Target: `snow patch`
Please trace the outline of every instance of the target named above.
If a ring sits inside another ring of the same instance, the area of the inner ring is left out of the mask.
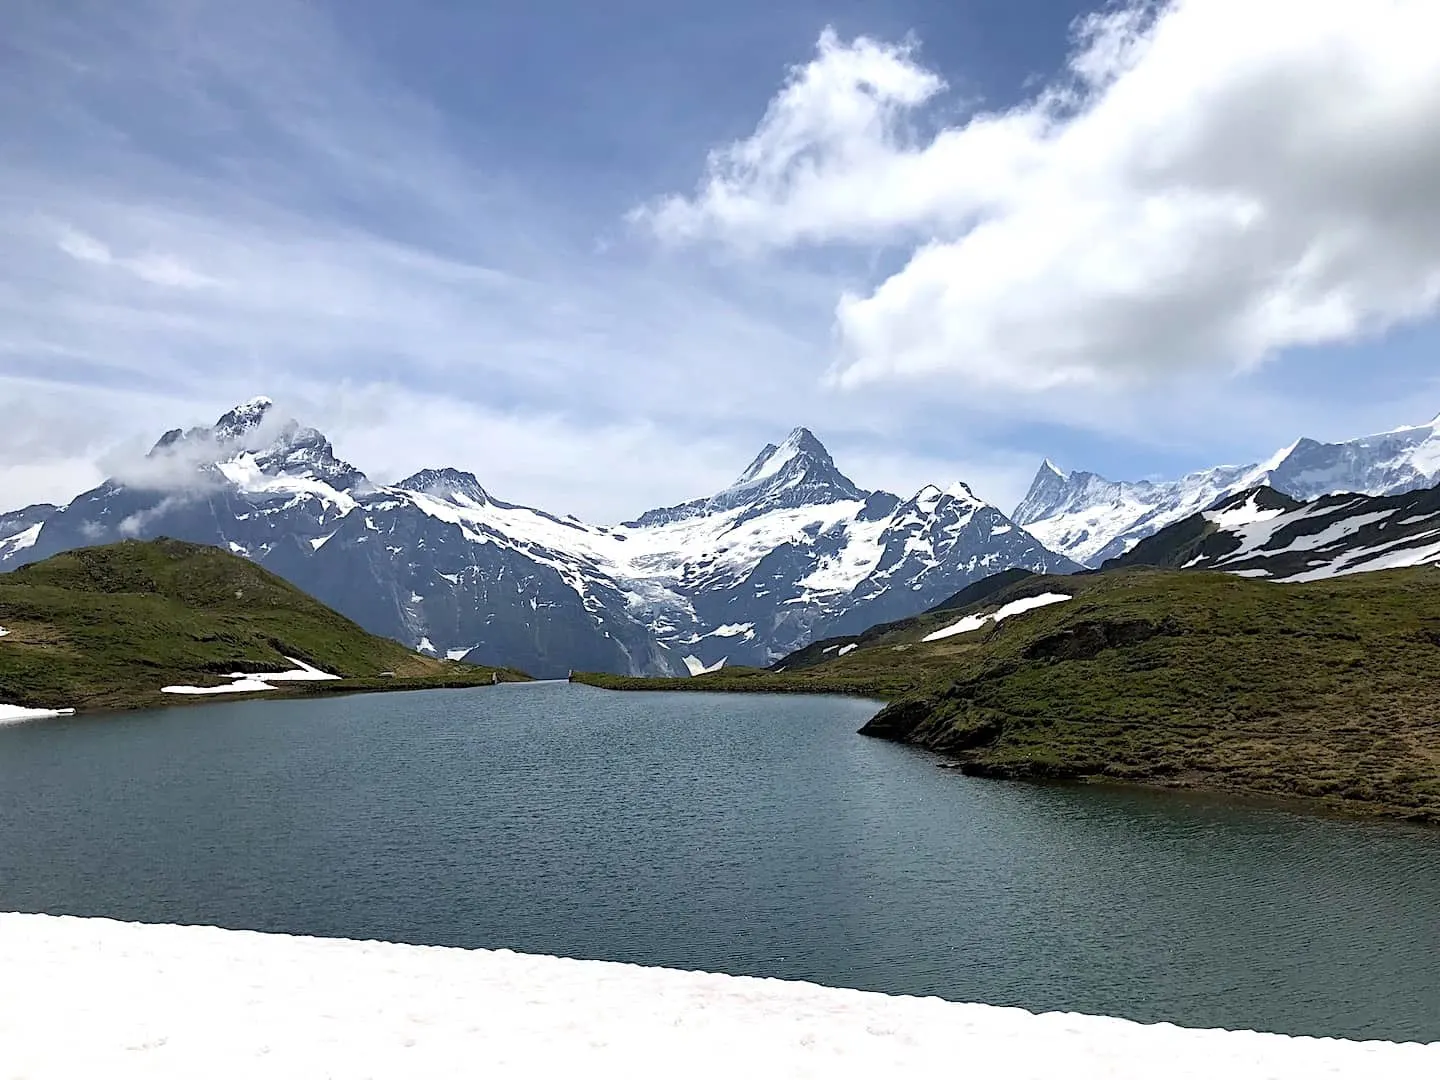
[[[285,656],[286,660],[295,665],[294,669],[279,672],[257,673],[232,673],[228,676],[232,682],[213,687],[202,687],[179,685],[162,687],[160,692],[181,695],[206,695],[266,691],[275,689],[274,683],[278,682],[338,680],[340,676],[325,672],[293,657]]]
[[[851,643],[845,645],[838,650],[837,656],[842,657],[857,649],[859,644],[855,643]]]
[[[961,619],[957,622],[925,636],[921,641],[928,642],[935,641],[980,629],[990,621],[990,615],[971,615]]]
[[[44,523],[39,523],[7,538],[0,539],[0,551],[7,555],[12,555],[17,552],[32,547],[37,541]]]
[[[713,664],[707,667],[703,661],[691,655],[686,655],[683,660],[691,677],[719,671],[725,664],[725,658],[722,658]]]
[[[1222,528],[1228,528],[1272,519],[1285,513],[1284,508],[1263,508],[1258,505],[1258,492],[1252,492],[1244,503],[1218,512],[1206,511],[1203,517]]]
[[[1055,593],[1045,593],[1036,596],[1015,600],[1003,606],[995,612],[987,615],[970,615],[949,626],[936,631],[921,639],[925,642],[938,640],[979,629],[989,622],[998,623],[1012,616],[1036,609],[1072,599],[1070,595]]]
[[[733,637],[742,636],[747,640],[754,639],[754,623],[745,623],[743,624],[726,624],[719,627],[704,636],[713,637]]]
[[[437,655],[437,649],[427,636],[423,636],[416,647],[416,651],[433,655]]]
[[[72,715],[76,712],[74,708],[58,709],[36,709],[4,704],[0,704],[0,724],[14,723]]]

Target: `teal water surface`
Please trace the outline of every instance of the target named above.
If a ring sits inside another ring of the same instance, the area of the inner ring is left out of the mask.
[[[526,951],[815,981],[839,986],[1186,1024],[1363,1038],[1440,1040],[1440,832],[1141,790],[1037,786],[972,779],[936,767],[931,755],[854,734],[876,705],[843,698],[672,694],[621,695],[562,683],[453,691],[238,703],[0,727],[0,908]]]

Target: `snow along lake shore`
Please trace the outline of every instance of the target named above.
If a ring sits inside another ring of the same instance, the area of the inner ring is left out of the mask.
[[[1440,1077],[1440,1044],[1362,1042],[1182,1028],[1073,1014],[1034,1015],[1023,1010],[835,989],[808,984],[492,951],[297,937],[240,931],[26,914],[0,914],[0,1078],[265,1077],[643,1076],[734,1077],[935,1076],[1016,1080],[1111,1078],[1319,1080],[1328,1077],[1403,1080]]]

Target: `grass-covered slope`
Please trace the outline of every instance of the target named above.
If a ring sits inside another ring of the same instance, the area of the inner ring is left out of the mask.
[[[853,639],[854,650],[780,672],[723,672],[687,680],[649,680],[646,688],[842,691],[877,694],[890,702],[864,729],[869,734],[915,743],[954,755],[968,773],[1011,777],[1115,779],[1321,799],[1339,806],[1440,821],[1440,572],[1424,567],[1287,586],[1214,573],[1138,570],[1027,579],[964,610],[933,612]],[[991,613],[1009,601],[1047,592],[1070,594],[1074,598],[930,643],[921,639],[966,615]]]
[[[373,635],[256,564],[214,548],[162,539],[70,551],[0,576],[0,625],[10,632],[0,639],[0,702],[36,708],[123,708],[223,699],[230,696],[178,698],[158,692],[163,685],[218,685],[232,672],[287,670],[292,656],[343,678],[328,682],[280,683],[264,696],[489,683],[494,670],[423,657],[396,642]],[[525,678],[520,672],[501,671],[501,679]]]

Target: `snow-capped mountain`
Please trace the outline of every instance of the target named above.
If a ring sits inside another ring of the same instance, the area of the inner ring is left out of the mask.
[[[763,450],[734,484],[709,497],[648,512],[620,526],[593,525],[495,499],[472,474],[445,468],[424,470],[395,485],[376,485],[338,456],[322,433],[276,417],[269,399],[259,398],[231,410],[212,427],[168,432],[138,466],[57,510],[14,518],[16,540],[8,548],[0,530],[0,567],[10,568],[64,549],[132,537],[168,536],[218,545],[261,562],[370,629],[445,656],[518,666],[538,675],[562,675],[570,668],[646,674],[684,674],[727,664],[766,664],[824,633],[844,632],[921,611],[972,581],[1014,565],[1048,573],[1076,570],[962,485],[924,488],[910,499],[862,490],[841,473],[820,441],[804,427]]]
[[[1207,510],[1171,525],[1144,540],[1107,566],[1151,566],[1222,571],[1280,582],[1300,582],[1380,570],[1440,563],[1440,487],[1422,488],[1387,497],[1337,493],[1303,503],[1267,486],[1234,494]]]
[[[1440,480],[1440,419],[1428,423],[1334,444],[1303,438],[1259,465],[1215,467],[1168,482],[1113,482],[1089,472],[1065,472],[1046,460],[1011,518],[1052,550],[1092,567],[1124,553],[1142,539],[1207,508],[1224,498],[1260,486],[1268,486],[1302,501],[1344,492],[1374,495],[1395,494],[1431,486]]]

